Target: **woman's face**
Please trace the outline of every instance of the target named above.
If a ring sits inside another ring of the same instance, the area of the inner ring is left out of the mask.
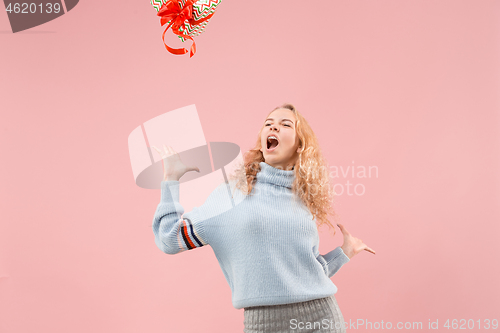
[[[284,170],[291,170],[295,163],[298,157],[299,147],[299,139],[296,134],[296,119],[294,114],[291,110],[285,109],[279,109],[272,112],[266,120],[261,133],[261,142],[262,148],[260,149],[263,153],[264,157],[266,163],[276,168]]]

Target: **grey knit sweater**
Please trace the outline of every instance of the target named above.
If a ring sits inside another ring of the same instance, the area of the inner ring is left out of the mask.
[[[203,205],[185,213],[179,202],[179,181],[162,181],[161,186],[161,201],[156,210],[153,222],[153,228],[156,245],[166,254],[175,254],[188,250],[210,245],[214,252],[226,279],[231,289],[233,306],[237,309],[254,306],[287,304],[312,300],[327,297],[337,292],[337,288],[330,279],[349,259],[339,247],[324,255],[319,254],[319,237],[315,221],[307,208],[291,191],[293,181],[295,176],[294,171],[279,170],[261,161],[261,170],[257,175],[257,181],[250,195],[245,195],[231,184],[223,183],[212,192]]]

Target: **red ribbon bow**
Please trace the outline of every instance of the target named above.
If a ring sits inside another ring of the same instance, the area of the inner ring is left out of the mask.
[[[158,12],[157,15],[161,17],[160,21],[162,26],[170,21],[170,23],[165,30],[162,37],[165,46],[168,51],[173,54],[180,55],[186,54],[188,50],[184,48],[175,49],[168,46],[164,40],[164,36],[167,30],[171,27],[174,34],[193,41],[190,51],[190,58],[196,53],[196,46],[192,37],[184,34],[178,29],[184,26],[184,22],[187,20],[190,25],[197,25],[207,20],[213,16],[213,13],[204,18],[197,21],[193,19],[193,4],[200,0],[186,0],[184,7],[182,7],[178,0],[169,0],[165,3],[164,3]]]

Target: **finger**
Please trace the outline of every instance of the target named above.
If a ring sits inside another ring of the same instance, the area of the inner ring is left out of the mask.
[[[154,148],[158,153],[162,159],[164,158],[164,154],[161,150],[154,146],[151,147]]]
[[[176,154],[176,151],[170,146],[168,146],[169,150],[171,154]]]
[[[349,233],[342,224],[338,223],[337,225],[341,231],[344,235],[349,235]]]
[[[376,254],[374,250],[368,247],[366,247],[365,250],[374,254]]]
[[[189,171],[195,171],[200,172],[199,168],[197,167],[191,167],[190,166]]]
[[[156,146],[152,146],[152,148],[153,148],[158,152],[160,156],[164,156],[162,155],[164,154],[161,149],[157,148]]]
[[[170,147],[168,147],[164,144],[163,143],[163,148],[165,152],[166,156],[170,156],[172,154],[169,148]]]

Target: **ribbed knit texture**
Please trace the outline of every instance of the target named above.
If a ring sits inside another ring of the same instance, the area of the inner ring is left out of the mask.
[[[232,184],[222,184],[213,191],[203,205],[185,213],[179,202],[179,181],[162,181],[161,186],[161,201],[157,208],[153,221],[153,229],[156,245],[166,254],[175,254],[207,245],[211,246],[232,292],[232,303],[236,309],[258,306],[287,304],[308,301],[327,297],[337,293],[337,288],[330,279],[349,259],[343,252],[340,246],[324,255],[319,255],[319,237],[315,221],[307,208],[291,191],[292,185],[295,175],[293,170],[289,171],[277,169],[264,162],[260,162],[261,170],[257,175],[257,181],[250,196],[245,195]]]
[[[269,306],[262,306],[245,308],[244,315],[244,333],[287,333],[291,332],[310,333],[315,332],[328,333],[326,332],[342,333],[346,333],[345,321],[336,300],[335,296],[332,295],[328,297],[309,301],[289,304]]]

